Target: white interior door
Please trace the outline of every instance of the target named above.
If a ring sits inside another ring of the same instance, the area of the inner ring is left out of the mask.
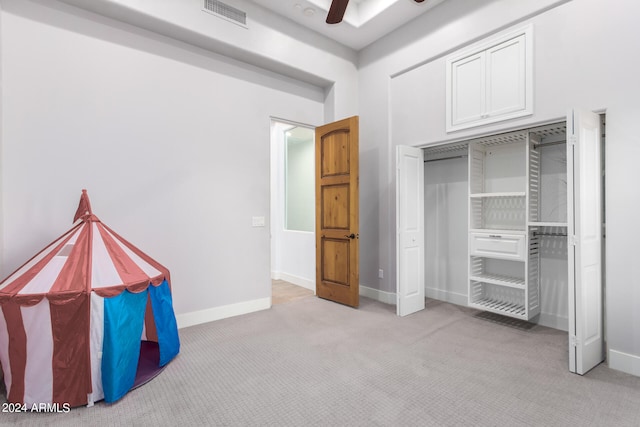
[[[396,253],[397,315],[404,316],[425,309],[424,256],[424,172],[423,153],[422,149],[405,146],[398,146],[396,154],[397,167],[396,186]]]
[[[602,310],[601,253],[602,219],[601,194],[600,121],[598,115],[588,112],[574,110],[569,112],[567,119],[567,148],[568,208],[569,306],[569,335],[570,371],[582,375],[604,360]]]

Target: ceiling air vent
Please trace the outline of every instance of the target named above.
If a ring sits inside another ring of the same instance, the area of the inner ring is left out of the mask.
[[[203,9],[204,11],[212,14],[229,21],[242,26],[246,28],[246,12],[233,7],[221,1],[215,0],[203,0]]]

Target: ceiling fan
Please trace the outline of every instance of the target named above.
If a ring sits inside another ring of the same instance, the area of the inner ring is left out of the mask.
[[[335,24],[340,23],[343,19],[349,0],[333,0],[330,7],[326,20],[326,23],[331,24]],[[417,3],[421,3],[425,0],[413,0]]]

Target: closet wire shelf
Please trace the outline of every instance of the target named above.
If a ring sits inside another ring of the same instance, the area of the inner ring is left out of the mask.
[[[493,193],[471,193],[468,195],[472,198],[489,198],[491,197],[498,198],[525,197],[526,192],[495,192]]]
[[[516,316],[523,318],[526,318],[526,311],[524,306],[519,304],[497,300],[488,298],[476,301],[471,304],[472,307],[484,310],[493,312],[498,314]]]
[[[471,280],[487,283],[497,284],[497,285],[514,287],[519,289],[523,289],[525,285],[525,279],[510,276],[494,274],[482,273],[480,274],[475,274],[470,277]]]
[[[516,288],[488,282],[471,279],[470,296],[469,306],[475,308],[508,316],[517,317],[521,319],[528,320],[529,314],[526,305],[525,287],[520,287]]]

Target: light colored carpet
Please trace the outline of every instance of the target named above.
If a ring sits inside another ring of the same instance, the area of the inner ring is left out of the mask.
[[[362,297],[359,310],[311,297],[276,306],[269,310],[192,327],[181,330],[182,352],[160,376],[112,405],[101,403],[92,408],[77,408],[66,414],[0,414],[0,422],[15,425],[153,425],[192,426],[196,425],[245,426],[358,426],[640,426],[640,378],[623,374],[601,365],[583,377],[568,372],[566,333],[538,326],[527,329],[478,316],[475,310],[428,300],[427,310],[404,318],[395,317],[395,308]]]

